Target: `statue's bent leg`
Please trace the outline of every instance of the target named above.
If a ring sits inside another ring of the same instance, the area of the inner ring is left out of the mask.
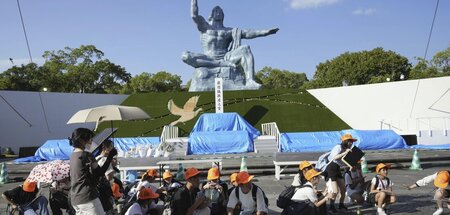
[[[247,80],[253,80],[254,74],[254,60],[253,55],[248,45],[243,45],[236,49],[229,52],[225,55],[225,60],[230,61],[236,64],[240,64],[243,67],[246,77]]]
[[[234,63],[225,61],[226,60],[217,60],[207,56],[203,54],[194,53],[186,51],[187,52],[183,52],[182,57],[182,61],[191,66],[195,68],[204,67],[212,68],[217,67],[233,67],[237,66]]]
[[[243,67],[246,77],[246,85],[251,86],[253,86],[259,88],[260,84],[256,83],[254,80],[254,60],[253,55],[249,46],[247,45],[243,45],[236,49],[231,51],[226,54],[225,59],[237,64],[239,64]]]

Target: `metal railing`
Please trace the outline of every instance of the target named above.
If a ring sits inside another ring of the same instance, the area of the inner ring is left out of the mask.
[[[380,121],[380,130],[386,129],[390,129],[396,131],[400,133],[416,133],[419,138],[424,131],[428,131],[428,136],[432,136],[434,135],[432,131],[442,131],[442,136],[447,136],[450,125],[450,117],[422,117],[418,118],[412,119],[390,120],[389,122],[384,120]]]
[[[272,136],[276,138],[275,139],[277,146],[278,150],[280,150],[279,142],[280,136],[281,135],[277,126],[276,122],[271,122],[269,123],[265,123],[261,124],[262,130],[262,135],[268,136]]]
[[[160,138],[160,142],[162,143],[166,142],[167,139],[171,139],[178,138],[179,132],[178,127],[169,125],[167,125],[163,127],[163,130]]]

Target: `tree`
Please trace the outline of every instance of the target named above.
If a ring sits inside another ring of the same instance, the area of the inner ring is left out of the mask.
[[[410,78],[413,79],[418,79],[438,77],[449,76],[450,74],[450,47],[440,52],[437,52],[430,61],[428,61],[422,58],[416,58],[416,60],[418,60],[417,64],[412,69]]]
[[[104,53],[92,45],[83,46],[73,49],[66,46],[64,50],[52,51],[46,51],[43,56],[46,60],[43,66],[48,72],[55,74],[64,74],[64,85],[62,86],[64,92],[100,93],[118,93],[122,86],[130,80],[131,76],[124,68],[111,62],[107,59],[103,59]]]
[[[39,80],[40,80],[40,74],[38,65],[34,63],[28,63],[30,64],[23,65],[23,63],[20,67],[14,66],[0,74],[0,89],[5,90],[14,90],[33,91],[37,91],[41,88],[42,84]]]
[[[177,91],[181,91],[181,77],[177,75],[173,75],[165,71],[161,71],[155,74],[152,74],[144,72],[132,78],[127,86],[125,86],[122,92],[130,92],[134,93],[149,92],[160,92]]]
[[[417,79],[430,78],[437,77],[450,76],[450,47],[440,52],[437,52],[430,61],[428,61],[422,58],[416,58],[417,64],[412,68],[411,72],[410,79]]]
[[[352,52],[354,53],[347,52],[333,59],[320,64],[316,67],[316,71],[313,80],[305,85],[305,88],[316,88],[333,87],[342,86],[344,82],[349,85],[357,85],[390,81],[397,81],[402,79],[407,79],[411,70],[411,66],[407,58],[400,55],[392,51],[386,51],[381,48],[376,48],[370,51]]]
[[[450,72],[450,47],[448,47],[448,48],[440,52],[438,52],[433,56],[432,60],[432,64],[436,67],[437,67],[440,72],[444,73],[448,76]]]
[[[256,81],[262,84],[262,87],[268,89],[299,89],[304,83],[308,81],[305,73],[297,73],[284,70],[275,69],[270,67],[264,67],[262,70],[258,71],[255,77]]]

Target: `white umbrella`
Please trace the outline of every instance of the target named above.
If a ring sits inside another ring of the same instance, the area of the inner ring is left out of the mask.
[[[141,120],[150,118],[148,114],[141,109],[137,107],[124,106],[114,105],[105,105],[107,106],[102,106],[86,109],[81,110],[74,114],[69,120],[67,124],[79,123],[94,122],[111,121],[111,122],[116,120],[120,121],[133,120]]]
[[[86,109],[81,110],[74,114],[69,120],[66,124],[81,123],[92,122],[96,122],[96,126],[94,130],[96,130],[99,123],[105,121],[111,121],[111,132],[114,133],[113,126],[113,121],[120,121],[139,120],[150,119],[149,115],[141,109],[137,107],[124,106],[114,105],[105,105],[107,106],[102,106]],[[96,142],[94,148],[99,146]]]

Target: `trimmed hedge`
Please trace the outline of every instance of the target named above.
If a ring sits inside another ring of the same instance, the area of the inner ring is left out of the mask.
[[[307,91],[285,90],[260,90],[256,91],[226,91],[224,94],[224,110],[227,112],[237,112],[256,128],[260,131],[262,123],[273,122],[277,123],[280,132],[299,132],[322,131],[331,131],[349,129],[350,127],[311,95]],[[134,94],[129,96],[122,104],[123,105],[140,107],[150,115],[152,119],[145,121],[133,121],[129,122],[119,121],[114,121],[114,126],[119,128],[115,137],[157,136],[161,136],[162,127],[178,119],[178,116],[171,115],[167,106],[169,100],[173,99],[175,104],[182,108],[185,102],[192,96],[201,95],[196,107],[204,109],[194,119],[184,124],[176,124],[180,129],[180,136],[188,136],[196,121],[201,113],[211,113],[215,111],[214,96],[214,92],[170,92],[166,93],[156,93]],[[102,123],[99,128],[100,131],[110,126],[110,123]]]

